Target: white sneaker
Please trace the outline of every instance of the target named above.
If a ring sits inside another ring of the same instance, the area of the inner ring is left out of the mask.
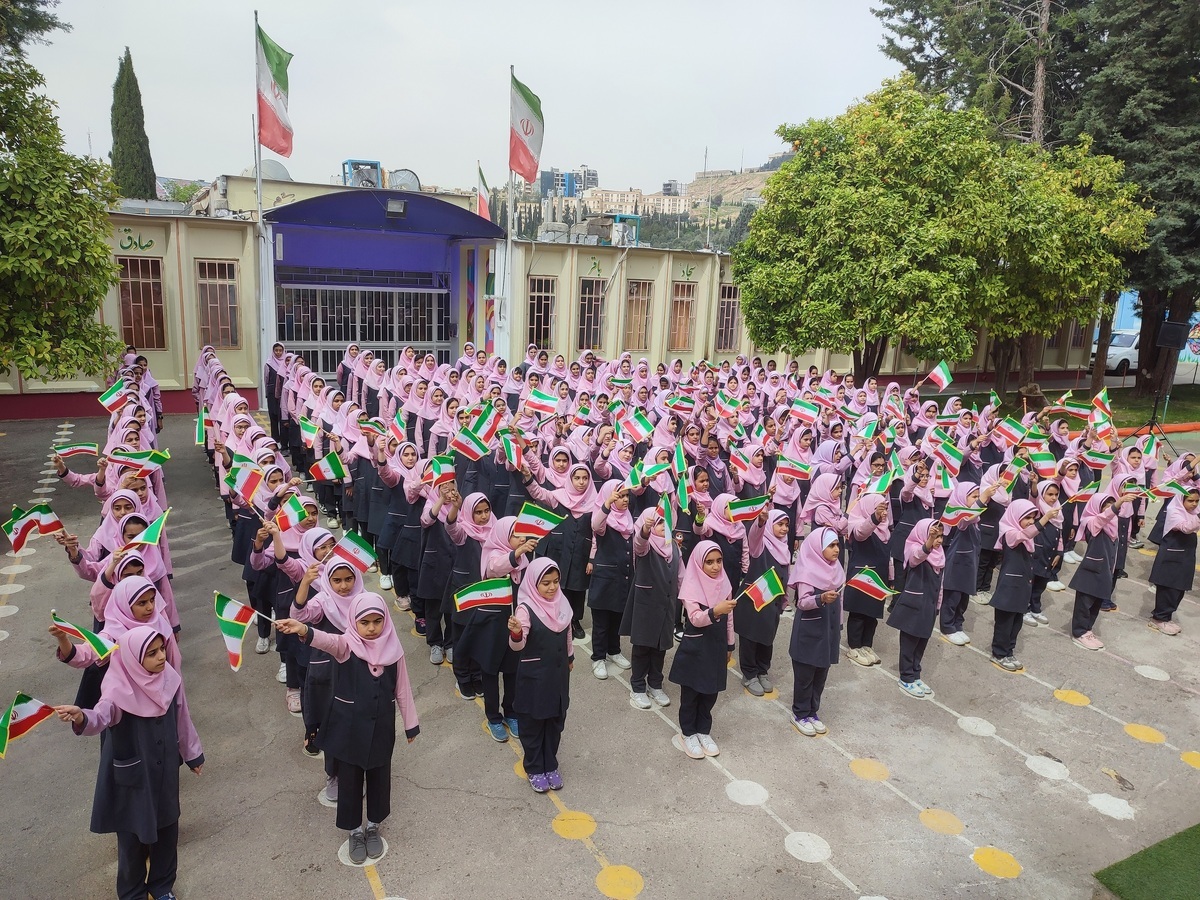
[[[606,664],[604,660],[594,660],[592,666],[593,675],[599,680],[605,680],[608,678],[608,674]]]
[[[270,646],[270,642],[268,637],[258,637],[255,646],[255,652],[258,654],[266,654],[269,650]]]
[[[820,721],[818,717],[814,716],[809,719],[810,724],[814,731],[818,735],[827,733],[827,727]]]
[[[393,586],[393,581],[390,575],[382,575],[379,580],[379,586],[381,590],[391,590]]]
[[[276,676],[277,683],[286,684],[287,680],[287,675],[286,664],[281,663]]]
[[[981,605],[988,605],[992,595],[992,591],[981,591],[969,596],[969,600],[974,603]]]
[[[1047,584],[1047,589],[1053,592],[1061,592],[1066,590],[1066,585],[1057,579]]]
[[[663,707],[669,706],[671,701],[669,697],[662,689],[648,688],[648,692],[649,698],[655,702],[658,706]]]
[[[1077,564],[1082,561],[1082,557],[1073,550],[1065,553],[1063,557],[1064,562],[1072,564]]]
[[[808,717],[802,719],[792,718],[792,724],[797,731],[806,736],[813,737],[817,733],[813,725],[813,720]]]
[[[327,518],[326,526],[328,530],[336,530],[339,526],[339,521],[335,518]]]
[[[959,631],[945,636],[949,642],[957,646],[964,646],[970,643],[970,638],[964,631]]]
[[[1033,613],[1026,612],[1023,616],[1023,621],[1026,626],[1037,627],[1040,623]]]
[[[630,702],[635,707],[644,710],[652,709],[651,701],[645,692],[631,692]]]
[[[685,754],[695,760],[703,759],[706,755],[702,747],[697,735],[691,735],[683,738],[682,742]]]
[[[619,653],[607,655],[607,660],[622,669],[627,670],[631,668],[631,663],[622,653],[618,652]]]
[[[1049,620],[1044,614],[1040,613],[1033,613],[1034,618],[1036,619],[1039,625],[1045,626],[1049,624]]]
[[[699,742],[701,748],[705,756],[714,757],[719,755],[719,749],[717,745],[708,734],[698,734],[696,736]]]

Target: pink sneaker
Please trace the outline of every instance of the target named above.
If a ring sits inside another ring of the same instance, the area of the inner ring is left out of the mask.
[[[1181,627],[1173,621],[1162,622],[1157,620],[1151,619],[1148,623],[1148,627],[1165,635],[1172,636],[1177,635],[1181,633]]]
[[[1104,645],[1102,641],[1090,631],[1079,637],[1073,639],[1073,643],[1085,649],[1096,651],[1103,649]]]
[[[289,712],[293,714],[299,714],[301,711],[301,695],[299,689],[288,689],[286,692],[286,704]]]

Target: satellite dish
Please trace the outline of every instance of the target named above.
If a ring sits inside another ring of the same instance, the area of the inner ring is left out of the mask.
[[[397,169],[391,170],[387,173],[387,188],[394,190],[398,190],[419,192],[422,190],[420,181],[416,173],[409,169]]]
[[[292,181],[294,180],[284,165],[273,159],[264,159],[262,162],[262,172],[264,180],[283,181]],[[242,176],[249,177],[255,177],[255,168],[253,165],[244,169],[241,173]]]

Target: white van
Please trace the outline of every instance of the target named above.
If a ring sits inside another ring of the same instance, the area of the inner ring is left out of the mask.
[[[1131,371],[1137,372],[1139,361],[1140,330],[1119,330],[1112,333],[1106,360],[1106,374],[1113,374],[1123,377]],[[1089,373],[1094,368],[1097,349],[1097,344],[1093,342],[1088,369]]]

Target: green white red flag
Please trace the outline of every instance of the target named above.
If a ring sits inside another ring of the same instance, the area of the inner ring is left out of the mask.
[[[540,540],[565,520],[566,516],[545,509],[529,502],[525,502],[520,510],[513,527],[513,536],[534,537]]]
[[[468,427],[463,427],[449,443],[449,449],[461,454],[469,460],[476,461],[483,457],[488,451],[487,443]]]
[[[53,451],[60,457],[64,459],[82,455],[93,456],[97,456],[99,449],[96,443],[81,442],[77,443],[52,445]]]
[[[799,480],[809,480],[811,476],[811,465],[791,458],[783,454],[778,455],[776,469],[776,474],[792,477]]]
[[[480,607],[504,607],[511,606],[513,594],[511,579],[505,577],[484,580],[471,585],[454,594],[455,609],[460,612]]]
[[[490,192],[482,171],[481,165],[477,162],[478,175],[477,198],[477,214],[486,220],[491,221],[490,204],[489,202]]]
[[[743,592],[751,601],[756,611],[760,612],[769,604],[785,594],[784,586],[775,567],[771,566],[757,579],[748,586]]]
[[[281,504],[276,514],[275,521],[281,532],[285,532],[297,527],[308,516],[303,502],[297,494],[289,494]]]
[[[318,481],[343,481],[347,476],[347,471],[336,451],[332,451],[312,465],[309,470],[310,474]]]
[[[718,391],[714,399],[714,408],[719,416],[725,418],[729,418],[738,414],[740,408],[739,401],[734,397],[730,397],[723,389]]]
[[[429,468],[422,478],[422,482],[431,485],[435,488],[454,481],[456,474],[453,457],[445,455],[433,456],[429,461]]]
[[[942,524],[949,527],[954,527],[982,514],[984,510],[982,507],[966,507],[947,505],[944,510],[940,518]]]
[[[34,727],[54,715],[53,707],[19,692],[0,719],[0,760],[5,757],[10,742],[26,735]]]
[[[253,466],[234,466],[225,477],[224,482],[231,491],[241,497],[248,506],[263,481],[263,471]]]
[[[544,121],[540,100],[527,86],[517,80],[514,73],[511,78],[510,121],[510,151],[509,168],[528,183],[532,184],[536,181],[544,134]]]
[[[939,392],[944,391],[954,379],[947,362],[943,360],[933,369],[927,374],[926,379],[937,385]]]
[[[214,592],[214,607],[219,626],[226,648],[231,669],[236,672],[240,670],[242,663],[242,645],[245,634],[250,625],[258,614],[252,608],[218,592]]]
[[[56,611],[52,609],[51,614],[52,622],[62,631],[69,636],[89,645],[96,654],[99,660],[104,660],[111,654],[116,647],[116,643],[108,640],[96,633],[66,621],[57,615]]]
[[[304,445],[311,449],[314,443],[320,429],[318,425],[312,422],[302,415],[299,420],[299,428]]]
[[[869,566],[848,579],[845,586],[850,589],[854,589],[876,600],[882,601],[897,593],[889,587],[885,580]]]
[[[112,386],[98,397],[100,404],[110,413],[114,412],[122,406],[125,401],[125,396],[127,389],[127,385],[126,380],[122,377],[117,380]]]
[[[500,435],[500,441],[502,450],[507,461],[517,472],[524,466],[523,453],[519,441],[510,434],[506,432]]]
[[[256,68],[258,123],[258,140],[261,145],[284,157],[290,157],[293,147],[293,130],[288,111],[289,90],[288,67],[293,55],[276,44],[256,23]]]
[[[753,498],[732,500],[728,502],[728,516],[731,521],[737,523],[743,523],[751,521],[767,508],[771,501],[769,496],[761,496]]]
[[[1029,461],[1041,478],[1054,478],[1057,468],[1057,460],[1051,451],[1035,451],[1029,453]]]
[[[375,552],[367,541],[354,532],[346,532],[333,549],[333,555],[345,561],[362,573],[366,573],[375,563],[377,558]]]
[[[811,425],[815,423],[820,414],[820,407],[816,404],[797,397],[792,403],[789,410],[789,414],[807,425]]]
[[[63,529],[63,524],[47,503],[43,501],[36,504],[27,511],[14,505],[9,520],[1,526],[13,547],[14,552],[19,553],[24,547],[30,535],[35,531],[41,534],[50,534]]]
[[[640,409],[635,409],[620,419],[620,424],[634,443],[640,443],[645,441],[653,431],[653,425]]]
[[[129,542],[132,545],[158,545],[162,538],[166,520],[172,508],[168,508],[145,529],[142,533],[138,535]]]
[[[533,413],[542,416],[556,413],[558,399],[552,395],[535,388],[531,390],[524,404],[527,412]]]

